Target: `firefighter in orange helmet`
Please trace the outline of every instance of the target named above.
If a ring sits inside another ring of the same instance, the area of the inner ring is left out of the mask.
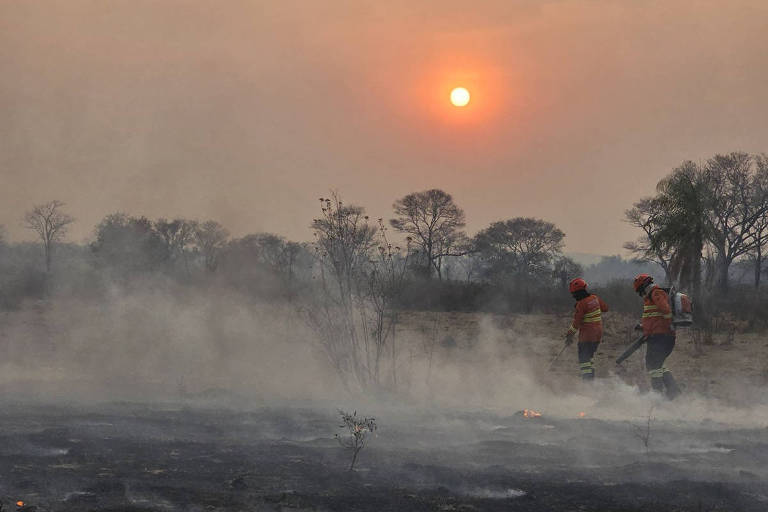
[[[566,334],[566,345],[570,345],[576,332],[579,331],[578,356],[582,379],[591,382],[594,378],[594,355],[601,340],[603,332],[602,323],[602,313],[608,311],[608,307],[605,302],[596,295],[587,292],[587,283],[581,278],[577,278],[570,281],[569,290],[576,302],[573,322]]]
[[[672,311],[668,294],[664,289],[653,283],[653,278],[647,274],[640,274],[634,278],[633,288],[643,299],[644,304],[640,327],[646,340],[646,368],[650,377],[652,389],[660,393],[665,393],[669,399],[675,398],[679,393],[679,389],[671,371],[664,366],[664,362],[674,349],[676,338],[672,322]]]

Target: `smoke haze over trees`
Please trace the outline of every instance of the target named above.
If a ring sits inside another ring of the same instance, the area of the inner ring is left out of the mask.
[[[40,235],[40,244],[0,242],[0,304],[4,309],[22,308],[25,301],[56,301],[68,298],[105,296],[117,287],[136,289],[172,286],[188,294],[205,296],[212,287],[293,309],[313,334],[308,338],[326,357],[348,389],[398,389],[398,329],[402,310],[485,311],[503,313],[568,311],[572,302],[566,287],[571,278],[583,276],[612,303],[614,311],[634,312],[638,302],[630,286],[632,275],[644,271],[693,293],[701,312],[715,308],[759,324],[759,303],[743,292],[746,285],[760,295],[764,247],[768,237],[768,168],[765,155],[732,154],[716,156],[701,164],[686,161],[658,184],[656,196],[640,199],[627,212],[627,221],[641,230],[639,239],[626,245],[635,260],[609,255],[592,264],[581,265],[563,252],[566,233],[547,220],[521,216],[493,222],[470,238],[463,230],[466,214],[448,193],[437,188],[409,194],[393,203],[394,217],[388,224],[382,216],[373,221],[363,207],[344,201],[337,195],[320,200],[320,216],[309,222],[315,234],[314,242],[294,242],[272,233],[253,233],[232,239],[227,228],[214,220],[152,218],[120,212],[109,214],[94,228],[92,238],[85,244],[68,243],[63,236],[74,220],[62,211],[63,204],[57,200],[32,209],[23,220]],[[726,290],[739,288],[739,295],[726,301]]]
[[[396,308],[511,311],[550,311],[565,307],[570,299],[564,291],[570,278],[582,275],[596,287],[609,286],[615,280],[626,280],[643,270],[701,297],[702,287],[726,290],[751,278],[754,287],[760,288],[764,249],[768,236],[768,166],[766,156],[735,153],[714,156],[702,164],[686,161],[658,184],[656,196],[640,199],[626,213],[627,221],[642,231],[638,240],[624,245],[637,260],[631,261],[613,256],[582,266],[562,252],[566,234],[551,222],[526,216],[496,221],[470,238],[463,230],[466,215],[450,194],[437,188],[409,194],[395,201],[387,244],[375,240],[386,231],[382,222],[371,222],[361,207],[339,203],[333,218],[326,216],[331,206],[323,199],[324,216],[312,222],[317,246],[268,233],[255,233],[232,239],[226,227],[213,220],[149,218],[119,212],[107,215],[95,228],[88,246],[64,242],[63,235],[74,220],[63,212],[59,200],[36,207],[25,215],[25,223],[40,234],[42,258],[23,256],[35,253],[34,244],[3,243],[3,305],[19,304],[25,296],[42,297],[45,283],[63,286],[70,276],[50,272],[58,267],[79,273],[84,281],[95,283],[145,274],[161,273],[181,282],[199,283],[209,279],[261,296],[299,297],[317,286],[318,253],[327,258],[325,275],[347,276],[335,286],[341,306],[353,290],[360,297],[369,263],[379,257],[378,248],[385,248],[390,261],[404,264],[398,294],[389,296],[382,317],[390,318]],[[51,259],[53,246],[58,243],[62,261]],[[34,261],[43,261],[40,271]]]

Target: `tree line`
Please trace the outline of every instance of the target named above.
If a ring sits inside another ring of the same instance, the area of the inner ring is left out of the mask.
[[[354,234],[371,238],[383,227],[391,229],[400,239],[399,246],[409,247],[407,274],[416,279],[445,281],[449,280],[511,282],[542,286],[563,285],[569,276],[579,272],[579,266],[562,254],[565,234],[552,223],[540,219],[521,217],[495,222],[470,238],[465,231],[465,214],[449,193],[438,188],[406,195],[393,203],[393,218],[372,223],[361,206],[348,206],[338,209],[335,214],[344,217],[342,223],[358,217],[363,219],[369,231]],[[296,277],[297,265],[311,263],[317,241],[306,243],[292,242],[276,234],[259,233],[233,238],[225,227],[213,220],[200,221],[181,218],[153,220],[143,216],[132,216],[125,213],[114,213],[106,216],[94,229],[92,239],[87,248],[94,265],[121,274],[146,271],[166,271],[189,275],[197,269],[215,274],[221,265],[236,267],[259,265],[269,268],[289,281]],[[61,243],[74,219],[66,213],[64,203],[56,200],[34,207],[24,215],[24,225],[36,233],[43,249],[46,273],[51,274],[55,245]],[[322,232],[322,224],[316,219],[310,224],[314,234]],[[372,245],[360,257],[365,260],[371,260]]]
[[[339,201],[340,207],[333,210],[340,226],[353,221],[366,225],[365,231],[353,234],[370,242],[358,256],[361,261],[374,261],[381,249],[391,252],[397,246],[396,259],[407,261],[404,279],[411,293],[402,300],[402,307],[421,307],[435,295],[456,296],[443,303],[446,308],[461,309],[464,303],[470,310],[480,302],[514,303],[513,310],[537,310],[566,288],[569,280],[584,270],[563,254],[565,232],[546,220],[523,216],[496,221],[471,236],[466,233],[466,213],[448,192],[434,189],[410,193],[394,201],[390,218],[380,217],[373,223],[362,206],[343,203],[339,197],[321,198],[320,214]],[[625,220],[640,230],[638,239],[623,245],[637,261],[658,263],[664,274],[662,280],[687,290],[700,300],[712,289],[725,296],[732,287],[734,267],[752,266],[753,287],[760,288],[768,235],[768,156],[734,152],[699,162],[685,161],[657,184],[656,195],[639,199],[625,214]],[[93,266],[118,276],[138,272],[163,272],[182,278],[217,275],[236,286],[291,293],[302,287],[311,286],[324,224],[316,218],[309,223],[315,235],[314,242],[294,242],[272,233],[254,233],[235,239],[224,226],[213,220],[169,219],[114,213],[106,216],[94,229],[92,239],[81,255]],[[36,233],[41,246],[46,276],[54,272],[54,248],[61,243],[73,220],[60,200],[35,206],[23,215],[22,224]],[[384,229],[388,230],[388,248],[374,241]],[[4,235],[0,228],[0,247]]]
[[[656,262],[664,269],[666,281],[692,291],[698,298],[707,290],[727,295],[730,288],[731,270],[735,262],[745,262],[753,267],[753,286],[758,289],[761,282],[765,250],[768,239],[768,155],[733,152],[725,155],[718,154],[703,162],[685,161],[657,184],[657,194],[639,200],[625,214],[626,220],[643,232],[638,240],[626,243],[625,247],[639,259]]]

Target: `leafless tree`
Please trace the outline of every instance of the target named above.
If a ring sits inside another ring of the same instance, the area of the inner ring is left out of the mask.
[[[391,243],[382,219],[378,219],[378,224],[372,223],[362,207],[344,204],[335,193],[331,198],[321,198],[321,216],[313,221],[312,226],[315,235],[316,281],[313,294],[308,295],[301,311],[342,382],[348,388],[354,386],[364,391],[381,388],[390,382],[393,389],[398,386],[396,332],[399,321],[398,302],[403,290],[410,251],[408,246],[402,248]],[[387,354],[391,356],[389,373],[385,367]]]
[[[390,220],[391,227],[412,237],[414,243],[421,248],[424,259],[423,268],[426,276],[431,277],[435,271],[439,279],[442,279],[442,264],[445,257],[465,255],[469,250],[467,237],[461,230],[465,225],[465,215],[463,210],[456,205],[451,195],[439,189],[433,189],[409,194],[393,203],[393,207],[396,218]]]
[[[670,264],[673,256],[670,252],[670,246],[660,243],[659,238],[664,227],[663,222],[663,208],[659,201],[653,198],[645,198],[635,203],[633,207],[625,212],[626,221],[643,231],[643,235],[635,242],[628,242],[623,245],[638,261],[653,262],[658,263],[665,272],[667,282],[673,282],[670,273]]]
[[[229,231],[216,221],[210,220],[196,225],[195,234],[195,238],[196,244],[203,257],[204,265],[207,270],[211,272],[215,271],[217,267],[219,253],[226,243],[229,236]]]
[[[759,288],[760,284],[764,257],[764,250],[768,242],[768,212],[765,212],[758,217],[753,227],[754,237],[754,246],[750,253],[754,266],[754,280],[755,288]],[[753,189],[753,202],[759,203],[764,197],[768,196],[768,155],[762,154],[754,155],[756,170]]]
[[[44,247],[46,267],[46,273],[50,273],[52,252],[54,244],[60,241],[66,233],[68,226],[75,220],[71,216],[62,212],[61,209],[65,206],[63,202],[57,200],[53,200],[36,206],[25,214],[24,219],[24,226],[36,232],[38,235]]]
[[[375,243],[376,228],[369,223],[369,218],[362,207],[344,204],[334,193],[331,198],[320,198],[321,215],[312,222],[315,239],[314,251],[317,265],[317,282],[316,293],[302,309],[306,321],[316,334],[325,354],[336,370],[342,383],[348,387],[354,383],[363,388],[368,387],[374,380],[373,368],[368,364],[370,349],[369,334],[363,302],[365,277]]]
[[[716,155],[707,161],[705,171],[710,201],[712,229],[710,231],[710,241],[714,247],[717,255],[718,284],[723,291],[728,290],[728,271],[734,260],[753,250],[758,242],[756,228],[768,211],[768,191],[757,185],[758,178],[753,169],[753,157],[746,153],[735,152],[725,155]]]

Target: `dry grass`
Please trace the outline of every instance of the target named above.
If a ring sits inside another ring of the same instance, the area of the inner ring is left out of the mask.
[[[696,392],[742,405],[749,405],[750,393],[759,391],[767,383],[768,337],[765,333],[746,333],[731,329],[711,333],[707,343],[694,343],[694,330],[682,328],[678,333],[676,347],[666,364],[673,372],[688,392]],[[437,352],[454,351],[450,357],[463,357],[462,352],[471,349],[483,331],[483,325],[491,325],[502,332],[496,335],[526,355],[534,366],[545,371],[549,363],[562,346],[563,335],[570,322],[570,314],[556,315],[516,315],[508,316],[453,312],[409,312],[403,316],[404,324],[402,332],[417,336],[430,334],[438,318]],[[644,348],[638,351],[618,368],[614,362],[636,335],[632,329],[637,321],[635,317],[607,314],[603,342],[595,355],[596,378],[619,378],[644,390],[648,388],[648,378],[644,366]],[[568,382],[579,380],[576,348],[566,351],[553,366],[553,374]],[[455,340],[455,348],[449,341]]]

